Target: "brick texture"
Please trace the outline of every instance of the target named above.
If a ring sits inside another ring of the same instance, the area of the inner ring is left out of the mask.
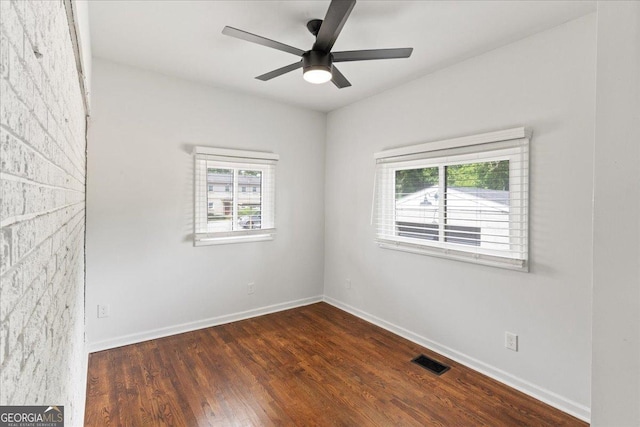
[[[86,161],[85,114],[65,5],[61,0],[0,0],[0,313],[0,405],[64,405],[68,425],[82,425],[86,355],[84,345],[84,245]]]

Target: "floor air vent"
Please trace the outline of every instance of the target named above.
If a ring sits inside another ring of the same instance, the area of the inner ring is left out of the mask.
[[[430,358],[424,355],[419,355],[411,361],[416,364],[417,364],[430,371],[439,376],[451,368],[450,367],[442,364],[433,359]]]

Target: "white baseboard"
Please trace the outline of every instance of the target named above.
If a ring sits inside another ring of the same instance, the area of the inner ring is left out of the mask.
[[[303,306],[323,301],[322,295],[308,298],[291,301],[258,308],[241,312],[234,313],[181,324],[122,336],[105,340],[89,343],[88,348],[89,353],[100,351],[123,346],[142,342],[153,339],[161,338],[173,335],[228,323]]]
[[[324,295],[324,301],[338,308],[376,325],[393,333],[440,354],[524,393],[586,422],[590,422],[590,408],[563,397],[520,378],[514,376],[502,370],[455,350],[386,321],[359,309]]]

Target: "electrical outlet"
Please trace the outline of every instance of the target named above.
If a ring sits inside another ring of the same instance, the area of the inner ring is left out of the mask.
[[[352,283],[351,284],[351,279],[346,279],[345,282],[346,289],[351,289]]]
[[[249,282],[247,286],[247,293],[250,295],[255,293],[255,283],[253,282]]]
[[[104,318],[109,317],[110,313],[110,306],[108,305],[98,305],[97,308],[97,317],[100,318]]]
[[[518,350],[518,337],[515,333],[505,332],[505,346],[506,348],[517,352]]]

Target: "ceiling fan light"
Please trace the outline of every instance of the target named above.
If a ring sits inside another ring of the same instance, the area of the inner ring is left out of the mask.
[[[322,84],[327,82],[332,79],[332,75],[330,70],[325,67],[315,67],[309,68],[304,70],[303,77],[307,82],[315,84]]]

